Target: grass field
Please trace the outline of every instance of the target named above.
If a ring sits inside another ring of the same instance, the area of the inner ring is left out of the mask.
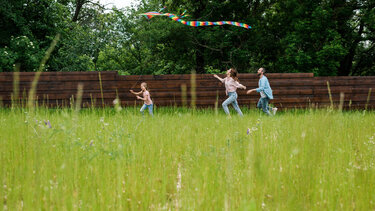
[[[360,111],[341,112],[326,110],[312,110],[279,112],[275,117],[268,117],[254,110],[244,110],[244,119],[234,116],[228,120],[221,109],[216,115],[214,110],[189,110],[170,108],[157,108],[153,119],[147,115],[143,118],[136,109],[128,108],[117,113],[112,109],[88,109],[77,112],[67,109],[53,110],[39,109],[35,112],[19,109],[0,109],[0,193],[1,209],[16,210],[76,210],[140,210],[262,210],[375,210],[375,113]]]

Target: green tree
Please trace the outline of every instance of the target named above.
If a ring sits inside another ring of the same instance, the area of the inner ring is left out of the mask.
[[[349,0],[345,1],[331,0],[270,0],[266,1],[256,0],[144,0],[138,0],[138,7],[108,10],[96,0],[16,0],[8,1],[2,0],[0,4],[0,71],[12,71],[15,63],[21,64],[21,71],[34,71],[38,66],[40,61],[54,36],[60,32],[61,38],[47,64],[46,71],[68,71],[117,70],[124,74],[166,74],[189,73],[193,70],[199,73],[223,71],[230,67],[235,67],[241,72],[252,72],[261,66],[267,67],[270,72],[313,72],[317,75],[375,75],[375,32],[375,2],[367,0]],[[229,20],[247,23],[253,27],[249,30],[228,25],[220,26],[192,27],[183,25],[165,17],[157,17],[147,20],[141,13],[159,10],[166,6],[165,12],[180,14],[186,10],[189,16],[183,19],[190,20],[212,21]]]
[[[53,38],[57,33],[61,33],[61,29],[64,25],[64,17],[68,12],[65,7],[56,1],[42,0],[14,0],[10,1],[0,1],[0,71],[13,71],[13,64],[19,63],[22,71],[35,71],[39,65],[40,61]]]

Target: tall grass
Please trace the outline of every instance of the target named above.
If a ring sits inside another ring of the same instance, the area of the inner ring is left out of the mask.
[[[56,45],[59,40],[61,35],[58,33],[55,37],[51,43],[44,56],[41,62],[37,72],[35,74],[29,91],[28,100],[28,107],[33,110],[35,105],[34,105],[36,98],[36,90],[39,79],[40,76],[42,71],[44,71],[46,62],[47,62]],[[37,103],[36,106],[38,106]]]
[[[38,108],[32,115],[25,109],[0,109],[0,130],[0,191],[1,209],[15,210],[22,209],[53,209],[72,210],[76,209],[115,210],[129,209],[134,210],[144,209],[159,210],[179,209],[188,210],[254,210],[259,209],[278,210],[318,210],[322,209],[337,210],[372,210],[375,205],[375,112],[364,113],[359,111],[343,112],[321,110],[289,111],[270,118],[254,110],[244,110],[245,117],[228,119],[220,109],[217,116],[214,109],[192,111],[186,108],[158,108],[154,118],[142,117],[137,108],[127,108],[117,112],[112,109],[82,109],[78,112],[70,109],[48,109]]]

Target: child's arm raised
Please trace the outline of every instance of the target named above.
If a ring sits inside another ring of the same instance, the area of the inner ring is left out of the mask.
[[[241,88],[246,90],[246,86],[245,86],[241,84],[237,81],[235,83],[237,88]]]
[[[213,76],[219,80],[223,83],[225,81],[223,80],[225,79],[221,78],[215,74]]]
[[[137,92],[132,91],[134,90],[130,90],[131,93],[135,95],[140,95],[142,92],[143,91]]]

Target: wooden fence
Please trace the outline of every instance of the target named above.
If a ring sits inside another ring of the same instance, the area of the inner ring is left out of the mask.
[[[132,89],[139,92],[141,82],[147,82],[150,89],[151,96],[156,106],[181,106],[185,102],[190,105],[192,97],[192,88],[191,75],[142,75],[120,76],[117,72],[109,71],[105,72],[42,72],[37,85],[37,98],[39,103],[53,107],[60,106],[69,106],[71,102],[76,96],[78,84],[83,84],[82,107],[95,106],[111,106],[114,99],[119,96],[122,106],[140,105],[142,102],[138,100],[128,91]],[[375,108],[375,76],[362,77],[352,76],[318,77],[314,77],[312,73],[267,73],[274,95],[275,99],[270,102],[281,109],[290,108],[325,107],[331,105],[330,97],[327,82],[329,82],[332,102],[337,107],[340,102],[340,93],[343,93],[343,108],[350,109]],[[17,102],[24,102],[28,95],[35,73],[23,72],[19,74],[18,80],[14,81],[14,73],[6,72],[0,74],[0,98],[3,105],[7,106],[11,105],[13,96],[18,96]],[[196,107],[213,107],[217,101],[219,107],[225,98],[225,88],[222,83],[209,74],[198,74],[195,81]],[[245,90],[238,90],[240,106],[254,107],[259,98],[258,92],[247,96]],[[249,89],[257,87],[259,78],[254,74],[239,74],[240,82]],[[186,94],[181,90],[186,87]]]

